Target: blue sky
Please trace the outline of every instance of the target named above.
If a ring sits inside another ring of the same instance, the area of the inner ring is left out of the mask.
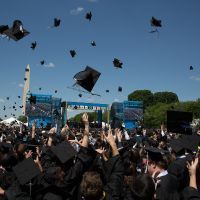
[[[168,91],[175,92],[181,101],[194,100],[200,97],[200,28],[199,24],[200,20],[200,0],[194,0],[111,0],[22,0],[18,1],[8,0],[1,0],[0,25],[7,25],[11,26],[14,20],[18,19],[22,21],[25,29],[31,32],[28,36],[17,42],[4,38],[0,38],[0,83],[1,87],[0,98],[0,109],[4,106],[11,106],[16,101],[20,106],[21,103],[17,96],[22,94],[24,71],[27,65],[30,64],[31,70],[31,92],[37,93],[52,94],[67,101],[78,101],[102,103],[106,103],[110,104],[114,101],[122,101],[127,99],[128,94],[135,90],[142,89],[148,89],[153,92],[164,91]],[[101,94],[101,97],[94,96],[84,93],[81,99],[77,96],[80,93],[66,88],[74,84],[73,76],[78,72],[84,70],[87,64],[102,73],[92,92]],[[159,29],[159,37],[155,34],[147,33],[151,30],[150,21],[152,16],[162,20],[162,28]],[[123,69],[115,69],[112,62],[115,57],[119,59],[123,62]],[[49,28],[53,23],[54,17],[61,18],[61,25],[57,28]],[[91,22],[85,19],[85,13],[91,11],[93,15]],[[69,49],[75,49],[78,55],[73,59],[69,54]],[[30,44],[35,41],[39,44],[34,51],[30,48]],[[9,110],[10,111],[0,112],[0,117],[4,117],[5,114],[9,115],[13,111]],[[97,46],[93,47],[89,44],[92,40],[96,41]],[[40,60],[45,60],[47,65],[43,66],[40,65]],[[118,91],[118,86],[122,86],[123,90],[121,94]],[[194,67],[193,71],[188,70],[190,65]],[[105,92],[106,88],[110,90],[110,94]],[[8,95],[10,97],[10,101],[5,100]],[[57,94],[53,94],[55,90],[59,90]],[[42,91],[37,90],[42,86]],[[15,113],[20,115],[20,110]]]

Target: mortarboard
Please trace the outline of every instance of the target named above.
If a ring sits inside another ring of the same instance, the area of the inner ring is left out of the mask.
[[[82,96],[82,94],[77,95],[81,98]]]
[[[85,89],[89,92],[91,92],[98,79],[101,74],[101,73],[92,68],[88,66],[86,66],[85,70],[77,73],[73,78],[75,79],[76,83],[77,84],[84,88]]]
[[[122,92],[122,87],[120,85],[118,88],[119,93],[120,92]]]
[[[145,150],[146,150],[148,154],[148,158],[153,161],[158,162],[156,161],[161,161],[163,160],[163,156],[166,152],[167,154],[167,151],[153,147],[146,147]]]
[[[3,116],[6,117],[7,117],[7,115]]]
[[[74,50],[70,50],[70,53],[71,57],[75,57],[76,53],[76,51]]]
[[[91,11],[90,13],[89,11],[87,14],[86,12],[85,18],[89,20],[90,21],[91,21],[92,15]]]
[[[106,90],[106,93],[109,93],[109,90]]]
[[[151,21],[151,26],[156,27],[162,27],[161,22],[161,20],[159,20],[154,17],[152,17],[150,23]]]
[[[118,59],[116,58],[115,57],[113,61],[114,67],[118,68],[122,68],[123,63]]]
[[[14,167],[13,166],[13,170],[15,174],[21,185],[23,185],[27,183],[32,179],[40,174],[40,171],[38,167],[35,163],[33,159],[31,158],[27,158],[29,159],[26,159],[18,164]]]
[[[9,97],[8,97],[5,99],[9,100]]]
[[[200,137],[199,136],[194,134],[195,135],[182,135],[182,142],[185,149],[190,151],[191,152],[196,152],[198,149],[198,145],[200,141]]]
[[[39,62],[41,63],[39,64],[44,65],[45,61],[43,60]]]
[[[178,153],[182,151],[183,149],[184,151],[184,148],[180,138],[178,139],[174,139],[170,141],[169,145],[175,153]]]
[[[76,155],[76,152],[69,142],[65,141],[63,141],[63,142],[55,146],[53,146],[52,145],[51,150],[58,159],[59,159],[61,163],[65,163],[71,159]]]
[[[55,94],[56,93],[59,91],[55,90]]]
[[[193,70],[193,66],[189,66],[191,67],[188,69]]]
[[[41,88],[40,86],[39,90],[43,89]]]
[[[36,40],[35,42],[31,43],[31,47],[29,47],[33,50],[36,48],[37,44]]]
[[[92,41],[91,44],[92,46],[96,46],[96,42],[94,41]]]
[[[61,20],[57,18],[54,18],[54,27],[56,27],[60,26],[60,24]]]
[[[21,96],[18,96],[18,98],[21,98]]]
[[[23,25],[21,21],[20,20],[16,20],[13,22],[13,26],[10,28],[4,31],[3,34],[4,34],[10,38],[16,41],[20,40],[21,39],[29,34],[29,32],[23,28]]]
[[[9,29],[9,26],[7,25],[1,25],[0,28],[0,34],[4,34],[4,30],[5,31]]]

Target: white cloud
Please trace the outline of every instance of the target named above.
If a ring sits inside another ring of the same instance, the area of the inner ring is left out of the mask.
[[[22,88],[23,87],[25,86],[21,83],[19,83],[18,86]]]
[[[81,13],[84,9],[83,7],[77,7],[76,9],[72,9],[70,12],[71,15],[77,15]]]
[[[4,103],[5,102],[4,99],[0,98],[0,103]]]
[[[44,67],[49,68],[54,68],[55,66],[55,64],[51,62],[44,64]]]
[[[114,101],[115,102],[119,102],[119,99],[115,98]]]
[[[195,81],[200,81],[200,77],[196,76],[192,76],[189,78]]]

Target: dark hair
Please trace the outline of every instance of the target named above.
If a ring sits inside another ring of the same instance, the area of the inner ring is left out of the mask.
[[[82,197],[84,197],[85,200],[98,200],[102,198],[103,194],[103,185],[102,181],[100,177],[100,174],[94,171],[89,171],[91,172],[86,172],[83,176],[82,183],[81,181],[80,189]]]
[[[133,193],[134,199],[139,200],[152,200],[155,193],[155,186],[153,180],[151,176],[147,174],[142,174],[137,176],[133,186]]]

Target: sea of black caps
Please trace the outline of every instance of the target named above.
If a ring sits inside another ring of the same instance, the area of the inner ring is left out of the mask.
[[[107,128],[102,128],[98,123],[89,129],[89,138],[87,147],[80,146],[85,133],[84,126],[73,122],[69,122],[59,133],[54,127],[49,130],[41,127],[34,129],[28,128],[24,125],[16,126],[12,124],[8,126],[4,124],[0,124],[0,199],[85,199],[89,199],[86,194],[80,192],[80,184],[85,173],[94,171],[99,173],[103,184],[99,186],[104,192],[104,197],[98,199],[135,199],[200,199],[200,161],[198,164],[196,171],[197,189],[189,187],[189,172],[187,166],[187,162],[191,163],[198,155],[200,140],[200,135],[198,135],[196,129],[192,135],[183,135],[175,133],[168,133],[166,129],[150,129],[138,128],[130,131],[120,127],[111,129]],[[158,161],[164,163],[163,168],[168,170],[168,174],[164,176],[167,179],[161,179],[158,184],[153,178],[147,179],[152,176],[148,170],[147,165],[153,161]],[[110,144],[104,136],[108,136],[109,130],[115,140],[119,155],[112,156],[112,148]],[[66,144],[72,146],[72,150],[65,146]],[[103,150],[104,156],[100,153],[99,149]],[[153,184],[153,188],[149,187]]]

